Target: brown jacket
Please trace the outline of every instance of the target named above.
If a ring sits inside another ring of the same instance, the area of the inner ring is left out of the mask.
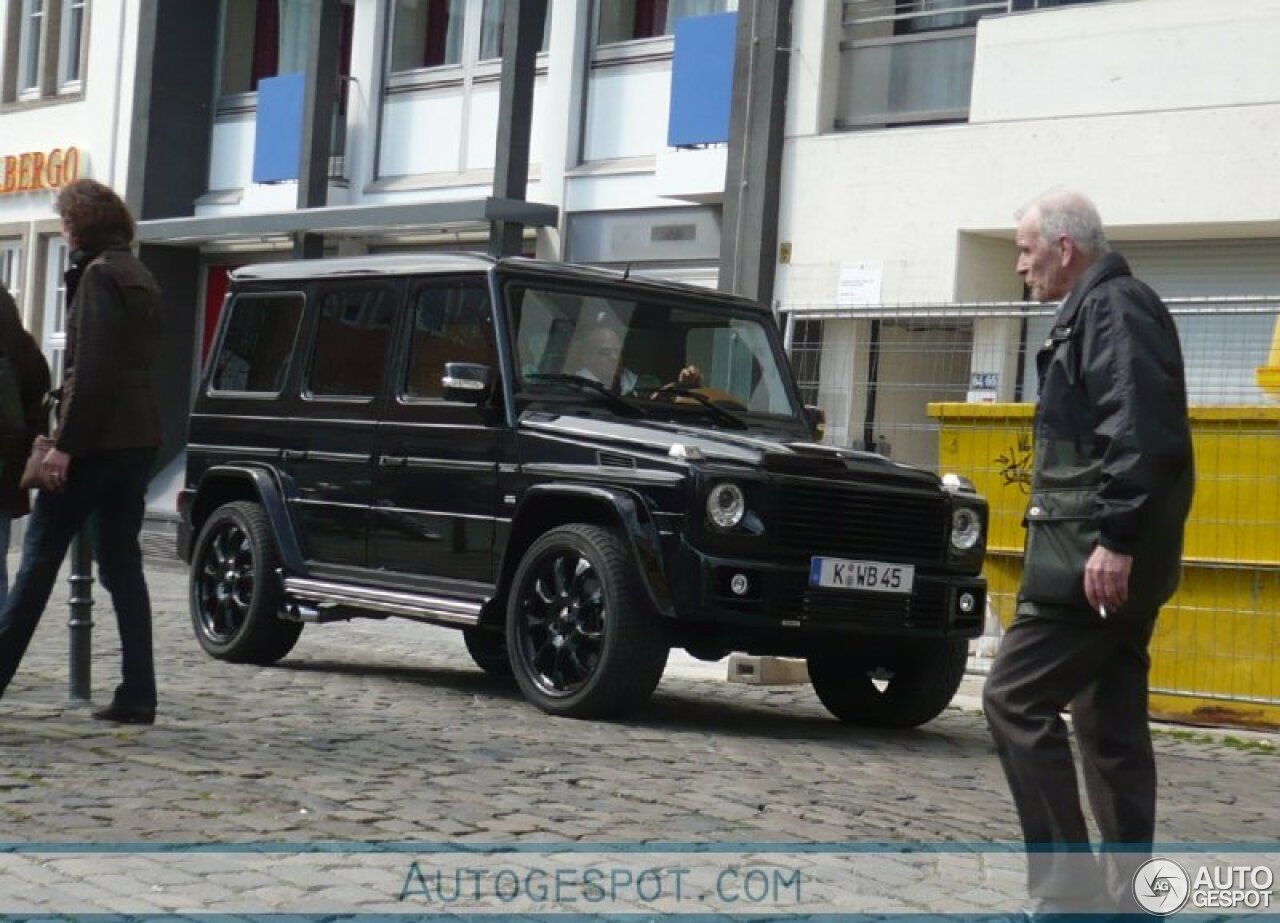
[[[67,324],[67,342],[58,427],[55,435],[56,447],[74,457],[98,450],[159,446],[161,442],[160,416],[153,395],[152,373],[157,359],[162,294],[148,269],[124,246],[107,249],[89,259],[77,253],[67,274],[69,301]]]
[[[0,348],[10,363],[17,382],[26,425],[25,437],[4,440],[0,447],[0,511],[11,516],[23,516],[30,511],[29,492],[17,486],[35,435],[48,432],[49,416],[43,401],[50,387],[50,372],[46,361],[34,339],[22,324],[17,307],[10,293],[0,285]]]

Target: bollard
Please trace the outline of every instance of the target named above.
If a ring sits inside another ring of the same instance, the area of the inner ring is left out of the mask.
[[[70,669],[70,699],[76,703],[88,703],[91,699],[92,606],[93,560],[91,535],[87,523],[81,529],[73,541],[71,552],[70,597],[69,601]]]

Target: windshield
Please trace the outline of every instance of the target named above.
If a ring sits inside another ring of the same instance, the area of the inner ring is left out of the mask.
[[[681,305],[661,296],[642,301],[630,297],[511,284],[507,293],[513,324],[517,362],[525,387],[535,389],[551,383],[546,376],[573,376],[601,384],[617,394],[650,405],[650,412],[657,412],[660,405],[707,416],[709,402],[731,413],[757,414],[794,419],[798,414],[772,344],[775,333],[761,319],[726,309]]]

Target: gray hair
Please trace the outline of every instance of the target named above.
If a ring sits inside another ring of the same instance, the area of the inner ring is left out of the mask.
[[[1098,211],[1092,202],[1082,194],[1067,190],[1053,190],[1038,197],[1018,211],[1015,217],[1020,222],[1027,214],[1035,213],[1037,227],[1042,240],[1052,243],[1064,235],[1073,240],[1077,247],[1089,256],[1099,257],[1111,251]]]

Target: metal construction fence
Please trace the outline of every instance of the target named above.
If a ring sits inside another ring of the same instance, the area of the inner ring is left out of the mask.
[[[1197,494],[1187,530],[1181,589],[1164,611],[1153,644],[1153,693],[1177,699],[1167,709],[1193,720],[1280,724],[1280,393],[1280,298],[1166,299],[1181,334],[1197,464]],[[806,401],[825,410],[827,442],[879,452],[893,459],[970,477],[991,503],[992,520],[986,573],[991,587],[991,626],[1011,619],[1021,567],[1024,514],[1032,459],[1031,427],[1037,388],[1035,355],[1050,329],[1055,306],[1020,303],[905,305],[842,309],[793,306],[784,315],[788,350]]]

